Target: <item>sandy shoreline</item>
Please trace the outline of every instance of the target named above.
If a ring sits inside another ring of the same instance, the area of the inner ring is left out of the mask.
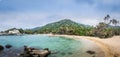
[[[111,38],[103,39],[101,39],[96,37],[82,36],[68,35],[58,35],[46,34],[49,36],[55,36],[64,37],[71,38],[77,40],[81,40],[82,39],[91,41],[101,48],[105,55],[105,57],[120,57],[120,36],[115,36]],[[93,46],[93,48],[94,48],[94,47]]]

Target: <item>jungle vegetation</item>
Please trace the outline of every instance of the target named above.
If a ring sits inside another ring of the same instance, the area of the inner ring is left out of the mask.
[[[44,26],[40,27],[38,27],[31,29],[24,30],[25,33],[28,34],[45,34],[49,33],[56,34],[62,34],[73,35],[88,36],[93,36],[102,38],[106,38],[111,37],[115,35],[120,35],[120,26],[117,26],[118,23],[119,25],[119,21],[118,20],[113,18],[113,19],[109,16],[111,15],[108,15],[103,18],[104,21],[103,22],[99,22],[99,24],[94,27],[95,26],[91,26],[77,23],[69,19],[60,20],[60,21],[52,23],[50,23]]]

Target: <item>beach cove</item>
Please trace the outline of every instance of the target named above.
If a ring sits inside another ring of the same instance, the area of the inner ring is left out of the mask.
[[[81,36],[69,35],[60,35],[44,34],[39,34],[37,35],[32,35],[16,36],[0,36],[0,44],[4,46],[7,44],[11,44],[13,47],[10,49],[6,49],[2,52],[4,53],[0,53],[0,57],[6,57],[13,56],[17,57],[23,50],[23,46],[26,45],[30,47],[34,47],[40,49],[48,48],[53,52],[55,52],[55,54],[52,54],[47,57],[68,57],[66,56],[73,57],[112,57],[117,56],[119,57],[119,51],[120,49],[116,47],[120,46],[119,43],[117,44],[116,43],[120,41],[119,36],[115,36],[115,37],[107,39],[101,39],[94,37]],[[112,39],[115,38],[117,39]],[[114,45],[115,43],[116,45]]]
[[[71,38],[79,41],[84,39],[85,40],[91,41],[92,42],[96,44],[96,46],[99,46],[100,48],[100,50],[101,48],[104,53],[104,57],[120,57],[120,47],[119,49],[120,45],[119,43],[120,39],[120,36],[114,36],[110,38],[105,39],[101,39],[97,37],[81,36],[69,35],[54,35],[50,34],[50,36],[57,36]],[[93,45],[91,50],[95,50],[95,45],[94,47]],[[96,51],[99,51],[99,49],[96,49]],[[101,54],[101,53],[102,52],[98,53]],[[102,53],[102,55],[103,55],[103,54]],[[99,57],[99,56],[98,55],[98,57]]]
[[[49,57],[75,57],[73,56],[78,57],[83,57],[87,56],[90,57],[95,55],[93,55],[89,56],[91,55],[85,52],[87,51],[83,51],[84,47],[83,43],[81,42],[83,41],[76,41],[76,40],[63,37],[51,37],[47,35],[41,34],[43,35],[37,34],[39,35],[31,35],[15,36],[0,36],[0,43],[3,47],[4,46],[8,44],[12,45],[12,48],[8,49],[3,49],[5,50],[0,53],[0,57],[11,57],[9,56],[13,57],[17,57],[23,50],[24,45],[31,47],[37,48],[40,49],[49,48],[50,51],[51,49],[51,51],[56,53],[54,54],[49,55]]]

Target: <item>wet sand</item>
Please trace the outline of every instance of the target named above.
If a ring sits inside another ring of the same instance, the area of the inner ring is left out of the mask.
[[[97,37],[81,36],[69,35],[57,35],[47,34],[50,36],[54,36],[65,37],[74,39],[80,41],[78,40],[83,40],[90,41],[93,45],[86,44],[86,46],[90,46],[91,47],[86,47],[84,48],[91,50],[96,50],[94,51],[98,51],[96,52],[100,54],[95,56],[98,57],[120,57],[120,36],[116,36],[109,38],[105,39],[101,39]],[[90,48],[91,48],[92,49],[90,49]]]

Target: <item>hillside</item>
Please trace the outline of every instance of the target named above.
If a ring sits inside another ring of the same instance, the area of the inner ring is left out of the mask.
[[[65,20],[61,20],[57,22],[47,24],[47,25],[40,27],[39,27],[32,29],[35,33],[49,33],[62,34],[71,34],[69,35],[73,34],[78,35],[82,35],[86,34],[87,30],[90,30],[91,26],[80,24],[75,22],[68,19],[63,19]]]

